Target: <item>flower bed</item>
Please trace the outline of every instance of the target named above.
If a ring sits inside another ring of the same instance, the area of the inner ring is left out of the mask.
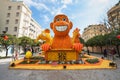
[[[99,59],[97,58],[94,58],[90,59],[86,59],[85,61],[91,64],[95,64],[99,62]]]
[[[28,63],[26,62],[28,61],[24,60],[18,64],[36,64],[38,61],[31,61]]]

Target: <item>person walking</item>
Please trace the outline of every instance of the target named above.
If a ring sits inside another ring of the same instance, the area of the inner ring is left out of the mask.
[[[88,48],[87,52],[89,56],[90,54],[90,52]]]
[[[106,57],[107,59],[107,49],[105,48],[103,54],[105,59]]]
[[[15,60],[18,60],[18,51],[16,49],[15,53],[15,57],[14,55]]]
[[[115,48],[112,48],[111,50],[112,60],[116,59],[115,58],[116,51]]]

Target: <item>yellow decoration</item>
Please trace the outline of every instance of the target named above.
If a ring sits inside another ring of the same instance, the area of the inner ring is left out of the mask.
[[[69,50],[50,50],[45,53],[45,56],[46,60],[51,61],[65,61],[78,60],[78,52],[75,51],[70,49],[71,50],[67,49]]]
[[[25,57],[25,58],[29,58],[28,59],[32,57],[32,53],[29,51],[27,51]]]
[[[42,33],[38,35],[37,39],[34,41],[36,42],[41,39],[41,40],[45,40],[45,43],[50,44],[52,43],[52,38],[50,34],[50,30],[48,29],[44,29],[46,30],[42,31]]]

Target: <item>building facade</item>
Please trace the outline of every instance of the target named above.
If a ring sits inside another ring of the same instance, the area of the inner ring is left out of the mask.
[[[120,0],[119,1],[115,6],[114,6],[107,12],[109,24],[110,24],[112,30],[119,29],[120,29],[120,4]]]
[[[103,25],[101,24],[97,24],[99,25],[90,25],[86,28],[85,28],[83,32],[82,37],[83,38],[85,42],[91,38],[98,35],[102,35],[106,34],[106,32],[107,28]]]
[[[15,36],[18,37],[26,36],[31,38],[34,39],[38,36],[39,33],[41,33],[41,29],[42,30],[40,25],[33,19],[31,15],[32,15],[32,13],[30,9],[26,6],[22,0],[0,0],[0,34],[2,34],[2,31],[7,31],[7,34],[10,34]]]

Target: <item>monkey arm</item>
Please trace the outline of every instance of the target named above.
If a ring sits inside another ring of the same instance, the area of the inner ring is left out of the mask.
[[[81,51],[83,47],[83,44],[79,43],[74,43],[73,45],[73,49],[75,49],[77,51]]]
[[[39,42],[37,41],[41,39],[41,34],[39,35],[38,36],[35,40],[34,42]]]
[[[46,43],[41,46],[42,50],[46,52],[47,51],[51,49],[50,45]]]

